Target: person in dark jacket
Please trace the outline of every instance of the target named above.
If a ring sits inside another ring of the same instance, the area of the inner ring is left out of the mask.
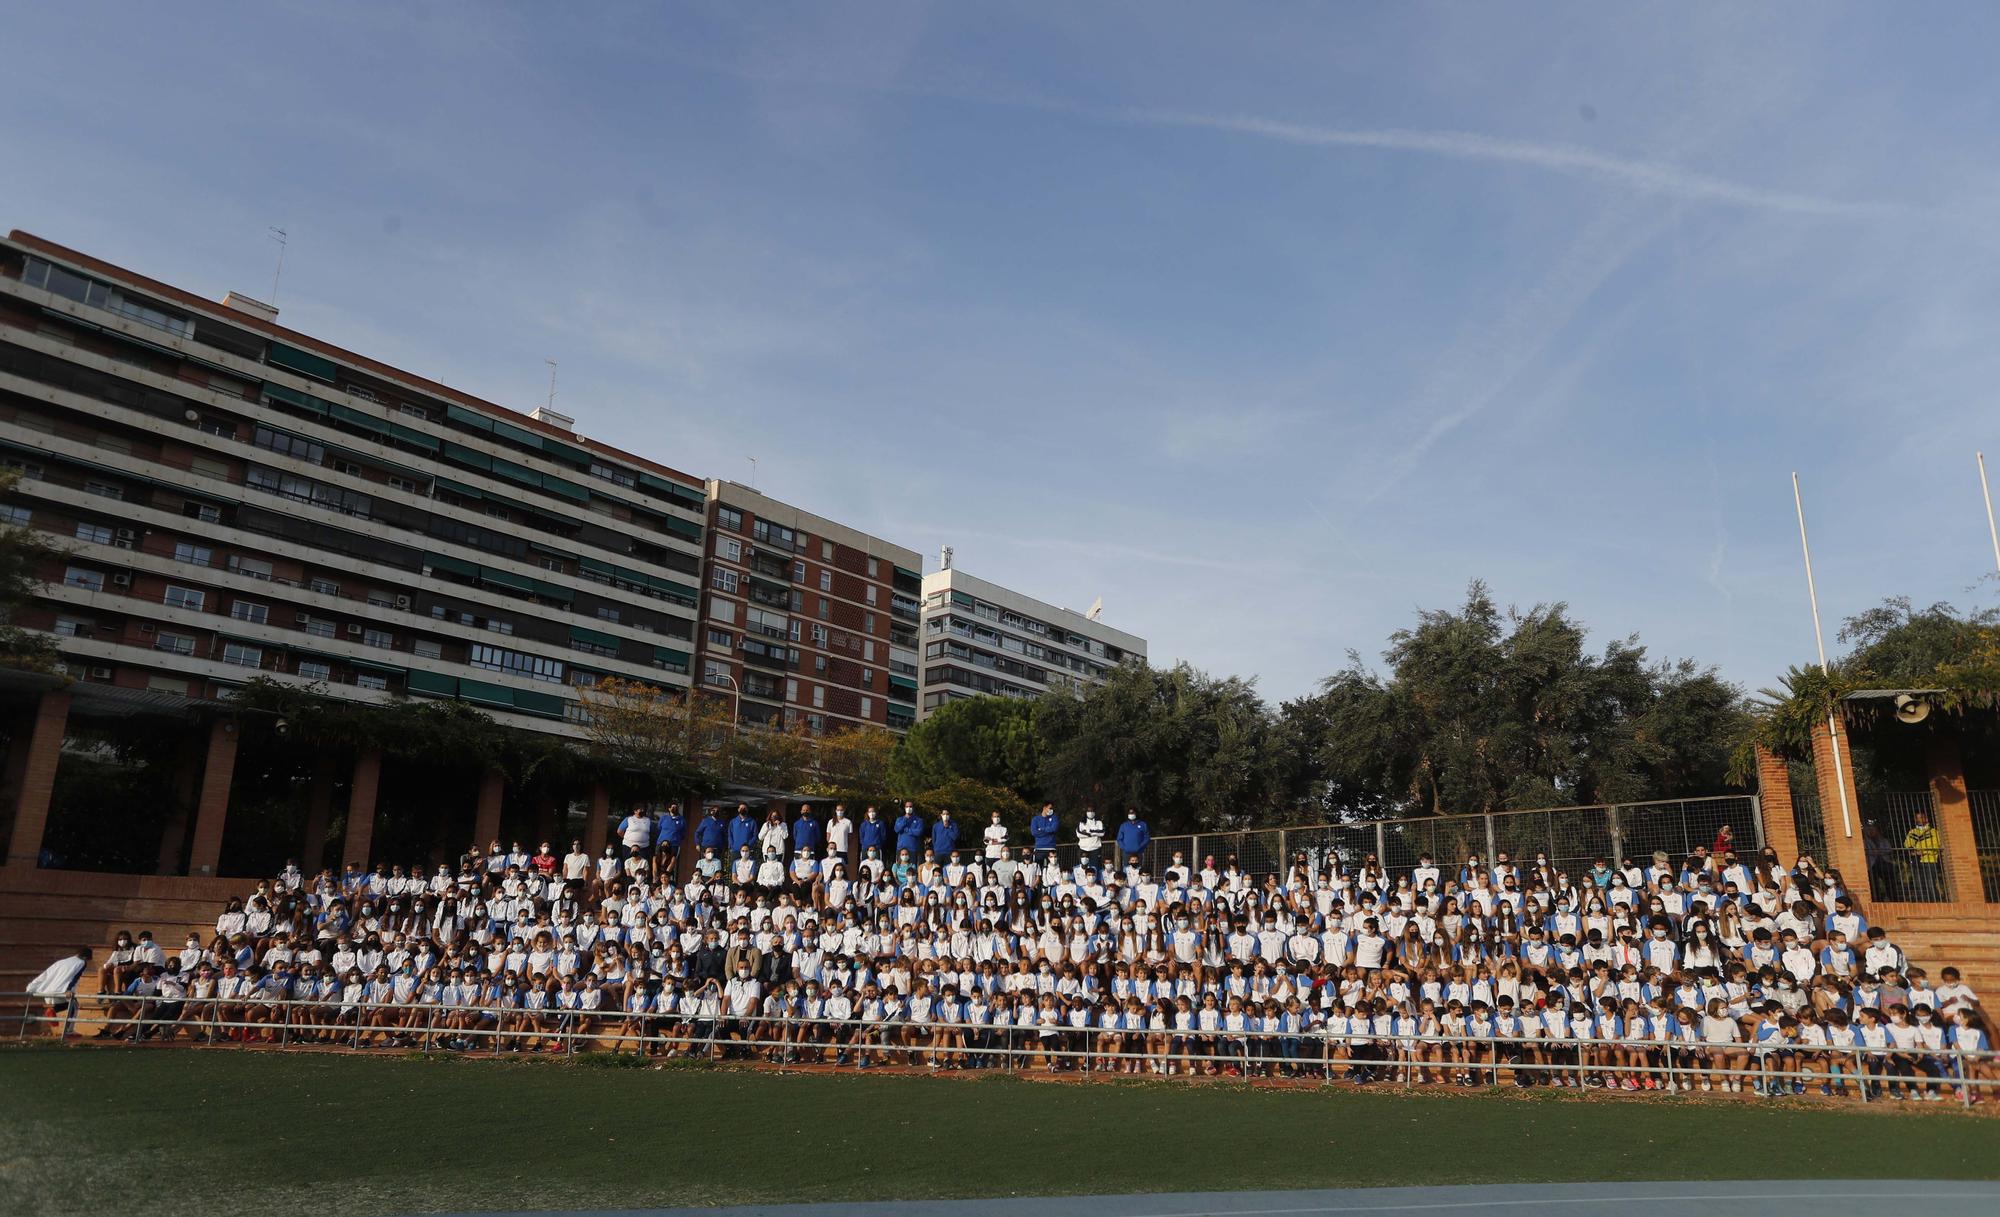
[[[799,815],[792,828],[793,844],[794,850],[803,850],[815,859],[819,857],[823,838],[823,829],[808,803],[802,806]]]
[[[1144,851],[1151,841],[1149,825],[1138,816],[1136,809],[1128,809],[1125,820],[1120,824],[1116,834],[1116,843],[1119,849],[1121,870],[1132,863],[1136,855]]]
[[[898,852],[907,851],[913,859],[923,853],[926,828],[924,820],[915,811],[913,802],[905,802],[902,814],[894,824]]]
[[[865,857],[871,848],[878,851],[878,857],[888,846],[888,825],[881,820],[876,807],[871,805],[866,809],[864,818],[857,827],[857,843],[860,856]]]
[[[757,837],[758,823],[750,816],[747,805],[739,803],[734,816],[728,823],[728,853],[731,858],[737,856],[745,846],[752,844]]]
[[[690,975],[700,981],[720,981],[724,978],[726,953],[715,929],[707,932],[701,945],[697,947],[689,961]]]
[[[707,807],[695,830],[695,844],[703,850],[714,849],[719,857],[726,847],[727,835],[725,825],[713,807]]]
[[[950,810],[940,810],[940,818],[932,828],[931,835],[931,846],[933,854],[940,863],[948,859],[958,846],[960,834],[959,826],[952,820]]]
[[[1031,819],[1030,830],[1035,852],[1038,858],[1045,860],[1056,852],[1061,826],[1052,803],[1045,803],[1039,813]]]
[[[686,822],[678,804],[672,804],[662,815],[655,827],[655,853],[656,873],[667,876],[676,875],[678,860],[686,835]]]

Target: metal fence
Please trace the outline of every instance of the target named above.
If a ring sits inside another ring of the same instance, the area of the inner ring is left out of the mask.
[[[1791,794],[1793,805],[1795,833],[1800,854],[1812,857],[1823,867],[1829,863],[1824,815],[1817,788],[1816,778],[1810,766],[1794,765],[1791,771]],[[1788,866],[1792,859],[1783,859]]]
[[[1863,842],[1868,864],[1871,890],[1877,900],[1913,903],[1947,902],[1953,900],[1942,828],[1936,822],[1934,799],[1929,791],[1876,793],[1862,799]]]
[[[2000,903],[2000,790],[1975,790],[1967,793],[1984,900],[1988,903]]]
[[[1301,857],[1321,867],[1335,859],[1351,870],[1372,856],[1391,871],[1411,869],[1425,854],[1441,865],[1455,864],[1475,855],[1490,864],[1503,854],[1516,864],[1546,857],[1554,867],[1576,874],[1600,861],[1619,867],[1627,858],[1644,862],[1660,851],[1677,863],[1697,848],[1714,845],[1725,825],[1732,831],[1733,848],[1747,855],[1763,845],[1762,821],[1757,800],[1749,795],[1711,798],[1356,822],[1159,837],[1138,855],[1139,866],[1159,875],[1178,852],[1193,869],[1212,857],[1220,870],[1233,863],[1255,880],[1279,873]],[[1074,859],[1073,849],[1058,853],[1065,863]],[[1107,848],[1104,858],[1110,862],[1117,851]]]
[[[1285,1078],[1311,1082],[1476,1087],[1510,1084],[1634,1091],[1749,1091],[1774,1097],[1818,1092],[1842,1098],[1975,1101],[2000,1089],[2000,1055],[1990,1051],[1817,1046],[1794,1042],[1706,1042],[1691,1029],[1666,1040],[1607,1032],[1467,1035],[1424,1034],[1409,1020],[1360,1028],[1240,1026],[1112,1028],[1069,1024],[1016,1025],[760,1014],[731,1018],[711,981],[692,1011],[670,1014],[332,1000],[114,998],[92,1010],[17,994],[0,994],[0,1005],[21,1007],[19,1036],[77,1037],[124,1046],[173,1044],[496,1055],[503,1052],[602,1053],[757,1064],[767,1067],[880,1068],[1067,1073],[1086,1078],[1137,1074]]]

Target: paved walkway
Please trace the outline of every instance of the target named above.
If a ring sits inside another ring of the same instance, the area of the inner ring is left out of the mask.
[[[1922,1212],[1923,1217],[1991,1217],[2000,1211],[2000,1182],[1777,1181],[1765,1182],[1566,1184],[1025,1198],[982,1200],[784,1205],[577,1212],[563,1217],[1310,1217],[1339,1214],[1520,1213],[1523,1217],[1544,1206],[1563,1217],[1714,1217],[1717,1205],[1747,1205],[1759,1217],[1880,1217],[1886,1211]],[[483,1214],[487,1217],[554,1217],[546,1214]]]

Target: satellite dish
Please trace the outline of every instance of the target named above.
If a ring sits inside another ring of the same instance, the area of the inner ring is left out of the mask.
[[[1103,606],[1103,601],[1100,595],[1093,602],[1086,615],[1087,620],[1093,621],[1097,621],[1101,613]]]
[[[1913,725],[1923,722],[1931,712],[1931,704],[1905,693],[1897,695],[1894,700],[1896,718],[1900,722]]]

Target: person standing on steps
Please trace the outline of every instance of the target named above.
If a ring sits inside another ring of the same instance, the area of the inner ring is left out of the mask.
[[[1140,818],[1135,808],[1128,808],[1124,822],[1120,824],[1116,840],[1119,852],[1120,872],[1137,863],[1137,858],[1150,844],[1151,836],[1148,824]]]

